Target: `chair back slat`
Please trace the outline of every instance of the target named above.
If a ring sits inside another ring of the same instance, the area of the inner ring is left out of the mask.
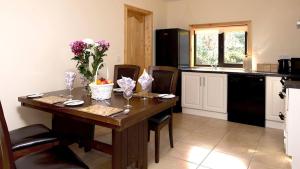
[[[1,103],[0,101],[0,127],[1,125],[0,132],[0,168],[3,169],[13,169],[15,168],[13,158],[13,154],[12,154],[10,138],[7,126],[4,115]]]
[[[149,72],[152,76],[154,78],[154,82],[153,80],[151,90],[153,93],[161,93],[172,94],[176,94],[176,89],[178,77],[178,69],[174,67],[162,66],[150,66],[149,68]]]

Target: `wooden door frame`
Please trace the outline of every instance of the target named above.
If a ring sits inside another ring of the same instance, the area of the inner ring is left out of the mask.
[[[124,63],[127,64],[128,64],[127,51],[128,47],[127,40],[128,39],[127,34],[127,20],[128,12],[131,11],[138,13],[139,13],[145,16],[145,32],[144,30],[145,38],[145,53],[144,51],[145,57],[145,68],[146,68],[151,65],[152,65],[153,61],[153,12],[139,8],[129,5],[125,4],[124,7],[124,32],[125,36],[124,41]]]

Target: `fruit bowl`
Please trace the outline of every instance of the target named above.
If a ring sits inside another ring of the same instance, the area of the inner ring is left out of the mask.
[[[92,95],[91,97],[96,100],[101,100],[110,99],[111,97],[111,95],[113,88],[114,83],[102,84],[98,84],[94,82],[89,85],[91,90]]]

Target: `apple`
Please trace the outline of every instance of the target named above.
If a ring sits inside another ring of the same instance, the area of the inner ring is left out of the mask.
[[[113,81],[109,80],[106,79],[102,77],[99,79],[97,79],[96,84],[99,85],[108,84],[113,83],[111,82]]]

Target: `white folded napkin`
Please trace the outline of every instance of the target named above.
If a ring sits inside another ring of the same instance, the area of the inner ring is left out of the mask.
[[[152,76],[148,74],[146,70],[144,68],[143,74],[139,77],[138,81],[140,84],[142,88],[143,91],[144,89],[144,91],[148,89],[149,89],[150,85],[151,85],[153,80],[154,80]]]
[[[136,82],[130,78],[126,77],[122,77],[122,79],[117,80],[117,83],[123,91],[128,90],[128,89],[133,90],[135,88]]]

